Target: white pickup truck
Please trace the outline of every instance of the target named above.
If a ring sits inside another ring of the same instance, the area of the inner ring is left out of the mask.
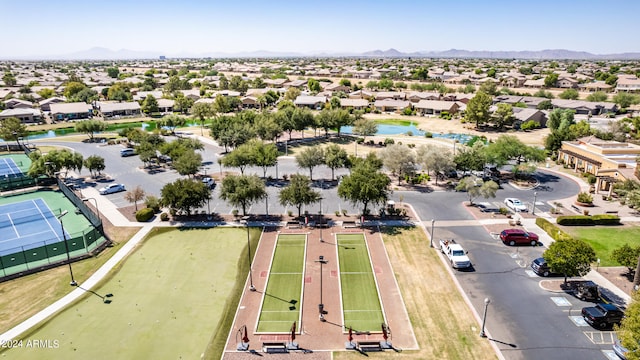
[[[449,260],[453,268],[458,269],[471,267],[471,262],[467,255],[465,251],[460,244],[457,243],[452,239],[441,240],[439,242],[441,251]]]

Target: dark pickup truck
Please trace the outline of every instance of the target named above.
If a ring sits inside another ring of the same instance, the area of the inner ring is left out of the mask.
[[[601,329],[611,327],[615,324],[619,324],[624,316],[623,311],[613,304],[599,303],[595,306],[582,308],[582,315],[585,321],[595,328]]]

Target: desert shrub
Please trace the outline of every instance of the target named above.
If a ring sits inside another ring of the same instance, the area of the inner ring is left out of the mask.
[[[164,212],[160,214],[160,217],[161,221],[168,221],[169,219],[169,215],[165,212]]]
[[[504,207],[500,207],[499,209],[499,213],[502,215],[506,215],[508,213],[508,209]]]
[[[589,204],[593,202],[593,198],[592,195],[586,192],[579,192],[577,196],[577,201],[581,203],[589,203]]]
[[[365,141],[365,139],[363,138],[357,138],[356,141],[357,144],[363,144]]]
[[[145,222],[149,220],[153,217],[154,213],[153,209],[149,208],[143,208],[136,212],[135,217],[136,215],[136,220],[139,222]]]
[[[160,210],[160,199],[157,197],[152,195],[148,195],[145,199],[145,204],[147,208],[151,208],[154,212],[154,213],[158,213]]]
[[[430,132],[425,132],[425,138],[432,138],[433,136],[434,135]]]
[[[384,142],[384,146],[385,145],[395,144],[395,140],[391,138],[385,138]]]

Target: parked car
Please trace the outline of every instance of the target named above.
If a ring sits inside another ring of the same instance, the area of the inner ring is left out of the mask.
[[[531,264],[531,267],[534,272],[535,273],[540,276],[547,277],[552,275],[556,275],[558,274],[552,272],[545,259],[541,257],[540,258],[534,259]]]
[[[104,195],[125,191],[125,186],[122,184],[110,184],[98,190],[101,195]]]
[[[524,245],[529,244],[535,247],[538,243],[539,238],[537,234],[519,229],[504,229],[500,234],[500,238],[503,243],[511,246],[518,245]]]
[[[616,324],[619,324],[624,316],[623,311],[613,304],[605,303],[599,303],[595,306],[582,308],[582,315],[586,322],[595,328],[603,329],[605,328],[609,328]]]
[[[123,157],[131,156],[135,155],[135,150],[131,148],[120,149],[120,156]]]
[[[212,178],[208,177],[204,177],[203,179],[202,177],[202,182],[206,185],[211,189],[215,188],[216,184],[214,180]]]
[[[525,212],[528,210],[527,206],[518,199],[516,198],[506,198],[504,201],[505,205],[516,212]]]

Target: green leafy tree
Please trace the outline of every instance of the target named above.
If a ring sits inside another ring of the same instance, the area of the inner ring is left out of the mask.
[[[248,175],[228,175],[223,179],[220,194],[220,198],[224,200],[235,207],[241,207],[243,215],[246,215],[246,209],[254,203],[262,199],[267,195],[264,182],[258,177],[254,175],[246,176]]]
[[[129,87],[125,86],[124,87],[121,83],[117,83],[108,88],[107,95],[107,99],[117,101],[124,101],[131,100],[132,98]]]
[[[200,123],[201,127],[201,135],[203,135],[203,130],[204,124],[207,118],[212,118],[215,114],[212,106],[208,103],[201,102],[199,103],[194,103],[192,107],[191,106],[191,111],[192,115],[198,119]]]
[[[8,86],[15,86],[17,83],[17,81],[14,75],[10,72],[5,72],[2,79],[5,85]]]
[[[491,118],[497,127],[501,129],[505,126],[512,125],[515,119],[512,106],[509,104],[499,103],[496,110],[493,114]]]
[[[85,120],[78,122],[75,126],[75,131],[86,134],[88,137],[90,142],[93,142],[94,140],[95,133],[104,131],[107,129],[107,125],[104,121],[98,120]]]
[[[68,101],[73,102],[81,102],[90,103],[98,99],[99,97],[98,93],[95,91],[87,87],[85,87],[80,91],[76,93],[72,96],[68,97]]]
[[[416,160],[414,152],[405,145],[399,144],[392,144],[383,149],[380,153],[380,157],[382,160],[385,167],[395,175],[398,177],[398,183],[399,185],[404,174],[414,174],[416,167]]]
[[[118,68],[116,67],[111,67],[107,68],[107,73],[109,77],[114,78],[118,78],[118,76],[120,72]]]
[[[544,82],[545,87],[549,88],[554,87],[555,87],[559,77],[559,75],[555,73],[551,73],[545,77]]]
[[[611,254],[611,258],[615,261],[622,266],[627,267],[630,274],[632,274],[638,263],[638,260],[640,256],[640,246],[633,247],[626,243],[619,247],[614,249]]]
[[[296,154],[295,158],[297,165],[301,168],[307,168],[309,171],[309,179],[313,180],[312,174],[314,168],[320,165],[324,164],[324,152],[322,148],[318,146],[313,146],[305,149]]]
[[[269,112],[259,113],[256,118],[254,124],[254,129],[258,137],[264,141],[270,140],[275,142],[277,138],[281,135],[283,131],[279,124],[277,123],[273,114]]]
[[[470,99],[467,105],[466,114],[465,118],[467,122],[475,123],[476,128],[478,128],[480,124],[487,122],[490,118],[489,109],[492,103],[492,99],[490,95],[482,91],[478,91],[474,97]]]
[[[171,183],[166,184],[161,190],[161,204],[172,209],[184,212],[188,215],[191,215],[192,209],[202,207],[211,196],[211,192],[208,186],[201,182],[189,178],[185,179],[179,179]]]
[[[596,91],[596,92],[590,94],[586,97],[586,101],[595,102],[604,102],[608,100],[608,95],[604,92],[600,91]]]
[[[545,154],[543,150],[536,147],[526,145],[514,135],[500,135],[496,141],[488,145],[486,152],[490,157],[489,161],[500,166],[504,165],[514,159],[518,165],[523,162],[527,161],[531,161],[535,162],[544,160]]]
[[[64,96],[69,99],[72,98],[78,93],[88,87],[82,83],[80,82],[69,82],[65,85]]]
[[[331,179],[334,180],[335,178],[335,169],[340,168],[346,167],[348,162],[348,154],[343,148],[336,144],[329,144],[324,150],[324,161],[325,165],[329,167],[332,171],[332,175]]]
[[[551,100],[544,100],[539,103],[536,108],[539,110],[549,110],[553,108],[553,104],[552,104]]]
[[[488,81],[483,82],[479,88],[479,91],[481,91],[489,95],[494,96],[497,94],[497,86],[495,82],[491,80],[486,80]]]
[[[291,115],[291,119],[293,127],[293,130],[300,131],[302,134],[303,139],[304,137],[304,130],[308,127],[314,124],[314,116],[310,109],[306,108],[296,108]]]
[[[625,315],[622,320],[620,325],[616,330],[617,336],[621,343],[628,351],[625,355],[627,360],[640,360],[640,292],[634,291],[632,294],[632,300],[625,311]]]
[[[476,142],[471,146],[462,146],[454,156],[454,162],[458,170],[465,171],[473,171],[471,170],[479,171],[483,170],[485,165],[488,161],[486,151],[486,146],[481,142]]]
[[[149,94],[148,94],[143,101],[141,106],[141,110],[146,114],[151,114],[159,112],[159,108],[157,100],[153,95]]]
[[[54,96],[55,95],[55,91],[53,89],[49,88],[44,88],[38,91],[37,90],[37,94],[41,96],[42,98],[47,99],[48,99]]]
[[[174,111],[180,112],[182,114],[186,114],[191,108],[194,104],[194,100],[192,98],[184,96],[184,94],[180,92],[175,94],[174,99]]]
[[[186,175],[191,176],[197,173],[201,166],[202,162],[202,156],[191,149],[185,152],[173,160],[173,166],[180,175]]]
[[[577,90],[575,89],[568,89],[559,94],[559,98],[561,99],[576,100],[579,98],[579,94]]]
[[[638,104],[640,101],[640,97],[637,95],[624,92],[620,92],[613,97],[613,102],[619,105],[620,108],[625,109],[632,105]]]
[[[366,140],[366,136],[372,136],[376,134],[378,130],[378,127],[376,122],[370,119],[361,118],[354,122],[354,124],[352,132],[357,135],[363,136]]]
[[[493,181],[490,180],[485,182],[478,178],[474,176],[468,176],[463,178],[456,187],[456,191],[462,191],[466,192],[469,200],[469,205],[473,205],[473,201],[480,196],[486,199],[489,198],[495,198],[497,190],[499,189],[499,185]]]
[[[153,143],[146,140],[142,141],[135,146],[136,152],[138,155],[140,160],[144,163],[145,167],[149,165],[154,158],[156,158],[157,151],[159,148],[159,146]]]
[[[298,174],[291,175],[290,184],[279,192],[279,201],[282,206],[295,206],[298,211],[298,217],[301,217],[301,209],[303,205],[307,205],[315,203],[320,200],[321,194],[311,188],[311,182],[309,177]]]
[[[26,137],[28,134],[27,128],[18,118],[12,117],[8,118],[2,119],[0,121],[0,137],[6,141],[16,141],[20,138]]]
[[[301,94],[301,92],[298,88],[292,87],[291,87],[287,89],[284,95],[284,99],[286,100],[293,101]]]
[[[221,159],[221,164],[226,167],[234,167],[238,168],[243,175],[246,167],[252,163],[252,148],[244,144],[235,149],[226,155]]]
[[[309,78],[307,82],[307,86],[310,92],[315,93],[316,93],[322,90],[318,81],[312,78]]]
[[[95,177],[102,172],[105,168],[105,162],[103,157],[96,155],[92,155],[84,159],[83,165],[90,171],[92,177]]]
[[[186,118],[178,116],[178,115],[171,114],[161,118],[158,122],[159,126],[168,128],[171,133],[175,135],[175,129],[179,127],[182,127],[186,125]]]
[[[362,214],[369,214],[368,204],[385,204],[389,196],[389,192],[388,187],[390,183],[390,179],[378,169],[380,168],[374,164],[379,161],[373,153],[371,159],[368,160],[360,159],[352,169],[350,174],[345,176],[338,187],[338,195],[340,198],[350,202],[356,206],[360,204],[363,206],[362,210]]]
[[[586,275],[591,269],[591,264],[597,260],[596,255],[592,247],[584,241],[568,237],[560,239],[552,243],[546,251],[544,251],[543,256],[553,272],[563,274],[565,285],[567,281],[567,277],[580,276]]]
[[[241,147],[246,146],[250,147],[251,157],[251,164],[257,166],[262,167],[263,171],[263,178],[266,178],[266,172],[268,167],[275,166],[278,161],[278,151],[276,145],[271,143],[267,144],[257,140],[253,140],[248,143],[241,146]]]
[[[438,183],[438,173],[445,172],[454,169],[455,165],[451,151],[442,148],[431,144],[422,145],[416,149],[416,160],[427,172],[432,171],[434,172],[437,186]]]

